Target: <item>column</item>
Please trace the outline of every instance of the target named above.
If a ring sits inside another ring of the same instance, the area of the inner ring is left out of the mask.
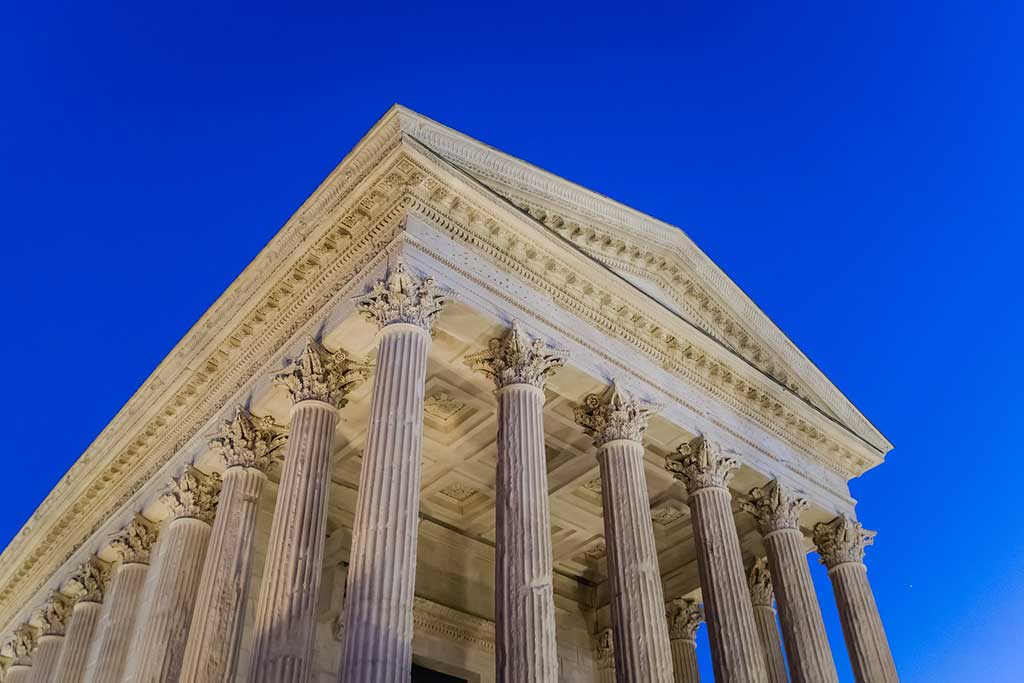
[[[750,597],[745,578],[739,542],[732,511],[732,497],[727,485],[738,467],[736,460],[725,456],[720,447],[701,437],[680,446],[675,455],[666,461],[666,468],[684,482],[690,495],[689,503],[716,683],[767,683],[765,664],[756,629]]]
[[[172,512],[161,540],[161,547],[155,562],[151,602],[140,611],[138,630],[133,641],[126,680],[136,683],[178,683],[190,623],[220,486],[219,476],[204,474],[190,467],[177,479],[173,481],[160,501]]]
[[[614,650],[614,642],[612,629],[606,628],[592,638],[592,646],[594,654],[595,665],[598,671],[600,683],[616,683],[616,676]]]
[[[469,357],[466,363],[494,379],[498,405],[496,487],[496,529],[495,552],[496,676],[498,683],[555,683],[558,674],[552,573],[553,569],[543,417],[545,399],[544,385],[554,370],[564,364],[566,353],[546,347],[541,339],[529,340],[516,322],[502,339],[491,339],[489,350]]]
[[[12,661],[8,668],[4,683],[30,683],[33,670],[33,654],[37,646],[38,630],[29,624],[22,624],[15,630],[6,647],[12,657]]]
[[[856,680],[860,683],[896,683],[899,678],[863,562],[865,547],[873,543],[876,532],[864,529],[860,523],[842,514],[829,522],[815,525],[814,540],[823,563],[827,568],[832,583],[845,640]]]
[[[90,647],[85,679],[91,683],[115,683],[121,680],[127,659],[127,655],[135,625],[135,617],[149,567],[150,550],[157,537],[157,528],[150,521],[140,515],[111,539],[111,547],[120,559],[120,563],[115,570],[102,609],[94,643]]]
[[[265,568],[257,604],[254,651],[250,674],[251,683],[303,683],[309,676],[315,635],[316,615],[326,534],[328,492],[339,409],[345,405],[348,392],[367,377],[368,367],[351,361],[345,351],[330,352],[311,338],[299,356],[274,378],[275,384],[287,390],[292,400],[289,433],[268,544]]]
[[[776,480],[750,491],[750,501],[742,501],[743,508],[754,516],[763,537],[783,635],[790,678],[793,683],[837,683],[838,677],[812,581],[799,521],[800,513],[808,507],[807,501],[783,489]]]
[[[102,608],[105,588],[110,576],[110,566],[98,558],[93,557],[78,568],[66,584],[66,590],[72,595],[73,605],[65,635],[64,644],[52,680],[62,683],[81,683],[84,679],[89,651],[94,639]]]
[[[676,598],[667,605],[666,613],[672,656],[675,683],[699,683],[700,677],[696,654],[696,634],[700,624],[704,622],[704,610],[694,599]]]
[[[260,496],[266,477],[265,472],[285,442],[285,432],[275,424],[272,417],[256,417],[240,406],[233,419],[224,424],[221,435],[211,441],[211,447],[220,452],[225,464],[220,494],[195,603],[193,617],[183,658],[181,679],[194,683],[222,683],[235,680],[238,654],[250,583],[250,572]]]
[[[365,444],[354,523],[345,606],[344,659],[340,679],[343,683],[391,683],[409,680],[412,661],[413,611],[420,486],[422,430],[426,367],[433,322],[448,300],[448,295],[437,288],[431,278],[419,279],[398,261],[368,293],[355,299],[360,312],[379,327],[377,365],[374,379],[369,428]]]
[[[773,606],[774,599],[771,576],[768,569],[768,564],[766,558],[758,558],[747,575],[755,621],[762,647],[770,683],[787,683],[788,679],[776,617],[776,612]]]
[[[603,514],[611,592],[612,627],[616,645],[616,672],[619,683],[670,683],[673,676],[670,645],[665,614],[665,604],[654,537],[644,463],[643,435],[654,406],[631,397],[613,384],[601,395],[589,394],[575,412],[576,420],[594,440],[601,474]]]
[[[68,598],[59,592],[54,592],[34,616],[35,626],[40,630],[33,658],[33,665],[29,679],[30,683],[49,683],[52,679],[64,642],[67,620],[70,615],[72,604]]]

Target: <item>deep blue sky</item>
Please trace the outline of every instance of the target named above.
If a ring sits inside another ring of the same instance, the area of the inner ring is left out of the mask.
[[[341,3],[291,10],[182,4],[114,7],[8,2],[0,19],[0,185],[7,293],[0,353],[5,360],[3,465],[7,484],[0,500],[0,542],[4,544],[144,378],[374,121],[395,101],[577,182],[683,227],[897,445],[886,464],[851,484],[862,521],[881,532],[866,559],[899,667],[905,681],[1012,681],[1024,665],[1024,534],[1020,511],[1022,288],[1019,283],[1024,176],[1024,24],[1020,2],[790,3],[761,8],[717,2],[629,7],[629,15],[590,2],[567,10],[554,3],[477,3],[464,7],[382,3],[380,12],[356,13]],[[814,571],[843,681],[851,677],[824,571]]]

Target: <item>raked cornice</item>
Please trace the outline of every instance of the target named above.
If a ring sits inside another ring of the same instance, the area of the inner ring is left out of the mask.
[[[254,376],[276,368],[286,345],[324,313],[326,305],[399,234],[402,218],[411,211],[428,218],[459,241],[486,252],[487,257],[554,295],[559,304],[627,342],[762,425],[769,426],[797,448],[848,477],[878,462],[868,450],[791,395],[775,395],[772,387],[760,385],[752,367],[729,367],[729,361],[695,351],[678,319],[653,302],[639,301],[634,287],[606,272],[590,273],[583,253],[567,254],[551,231],[538,231],[535,220],[482,187],[476,193],[418,144],[403,140],[403,109],[393,109],[373,127],[155,370],[52,491],[0,557],[0,624],[8,624],[54,578],[53,573],[117,513],[185,444],[226,417]]]

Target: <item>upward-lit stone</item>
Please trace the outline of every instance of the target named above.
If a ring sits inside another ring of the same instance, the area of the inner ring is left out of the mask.
[[[110,577],[110,565],[95,556],[78,567],[67,583],[64,589],[70,594],[73,605],[66,629],[64,644],[53,674],[53,680],[62,683],[79,683],[83,680],[88,659],[88,651],[94,637],[102,606],[105,590]]]
[[[696,635],[701,623],[704,623],[704,610],[695,600],[684,598],[675,598],[666,605],[666,615],[671,648],[675,683],[699,683],[700,677],[696,654]]]

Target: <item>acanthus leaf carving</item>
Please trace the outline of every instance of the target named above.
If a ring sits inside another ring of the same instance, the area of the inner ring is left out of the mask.
[[[254,416],[245,408],[239,405],[232,420],[225,421],[220,435],[211,440],[210,445],[221,452],[226,468],[237,467],[254,468],[265,472],[288,438],[285,429],[276,424],[271,416]]]
[[[150,556],[150,550],[158,535],[158,529],[156,525],[141,515],[136,515],[132,522],[127,525],[115,534],[110,541],[110,546],[119,556],[121,562],[128,564],[133,563],[148,564]]]
[[[102,603],[107,583],[110,577],[110,564],[94,556],[79,566],[69,579],[65,588],[75,602],[89,602]]]
[[[19,625],[5,641],[1,651],[12,660],[10,665],[30,666],[32,655],[37,645],[39,634],[38,628],[26,623]]]
[[[597,447],[616,440],[628,440],[641,443],[650,417],[658,411],[659,406],[633,397],[624,391],[614,381],[603,394],[588,394],[581,405],[576,407],[574,412],[576,421],[584,430],[587,435],[592,436]]]
[[[274,374],[273,381],[274,385],[284,387],[289,393],[294,404],[309,399],[328,403],[340,409],[347,403],[346,395],[357,385],[368,378],[370,370],[369,364],[352,361],[344,350],[331,352],[313,338],[309,338],[301,353],[284,369]]]
[[[756,560],[747,575],[748,587],[750,592],[752,605],[756,607],[761,606],[772,607],[774,599],[771,577],[766,558],[763,557]]]
[[[208,523],[212,522],[215,511],[220,488],[220,477],[215,474],[206,475],[193,468],[188,468],[181,476],[173,480],[160,500],[171,512],[172,519],[193,518]]]
[[[762,486],[753,488],[749,493],[750,499],[741,501],[741,507],[753,516],[757,522],[763,536],[784,529],[799,529],[799,523],[800,513],[809,507],[809,503],[805,498],[793,494],[788,491],[775,479]]]
[[[361,314],[380,328],[397,323],[403,323],[417,325],[430,333],[434,321],[453,296],[450,291],[437,286],[432,277],[421,278],[408,271],[402,260],[397,260],[395,264],[388,268],[384,278],[373,284],[369,292],[355,298],[356,305]]]
[[[671,640],[695,640],[697,631],[700,625],[705,620],[703,607],[696,600],[679,597],[669,602],[666,607],[666,616],[668,623],[669,636]]]
[[[54,592],[34,614],[32,620],[33,624],[39,631],[39,636],[64,636],[66,624],[71,611],[72,603],[68,597],[59,592]]]
[[[488,350],[466,357],[466,365],[492,378],[499,389],[515,384],[527,384],[543,389],[547,380],[556,369],[563,366],[568,356],[567,352],[549,347],[539,338],[531,339],[525,334],[517,321],[513,321],[512,326],[503,337],[490,340]]]
[[[705,488],[726,488],[739,466],[736,460],[725,455],[720,445],[700,436],[695,439],[678,447],[675,453],[666,459],[666,468],[678,479],[684,482],[688,492],[692,494]]]
[[[877,532],[864,529],[860,522],[842,514],[828,522],[816,524],[813,531],[813,540],[817,548],[822,563],[829,569],[845,563],[863,563],[865,546],[872,545]]]

